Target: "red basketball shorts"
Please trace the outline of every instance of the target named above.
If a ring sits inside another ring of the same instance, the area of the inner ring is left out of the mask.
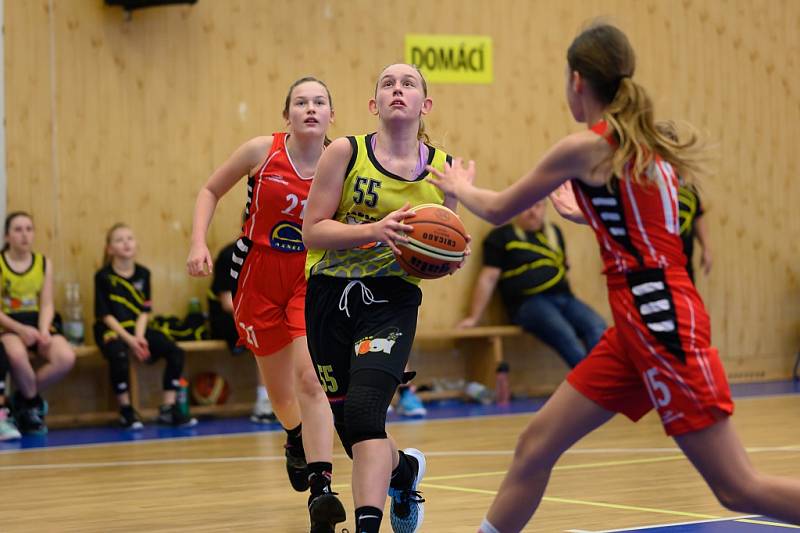
[[[288,345],[294,339],[306,335],[304,311],[305,307],[306,283],[304,271],[306,253],[287,253],[275,251],[267,247],[254,244],[245,257],[238,274],[237,289],[233,300],[234,318],[239,337],[239,345],[245,345],[255,356],[266,356],[274,353]]]
[[[733,412],[733,404],[725,373],[716,348],[711,346],[709,317],[696,290],[683,269],[653,270],[609,277],[609,299],[615,323],[585,359],[572,370],[566,379],[575,389],[607,410],[624,414],[636,422],[651,409],[655,408],[668,435],[674,436],[708,427]]]

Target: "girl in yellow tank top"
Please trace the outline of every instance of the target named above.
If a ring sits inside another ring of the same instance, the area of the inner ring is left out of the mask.
[[[409,276],[397,265],[398,243],[405,240],[404,233],[412,229],[404,220],[413,216],[409,209],[421,203],[438,203],[454,209],[456,203],[427,181],[426,165],[443,170],[450,157],[426,142],[421,119],[433,108],[423,75],[412,65],[394,64],[382,70],[368,109],[379,118],[377,132],[334,140],[320,159],[306,208],[302,235],[308,251],[306,273],[309,279],[306,300],[306,327],[311,355],[333,411],[336,429],[348,454],[353,458],[353,492],[357,532],[373,533],[379,531],[387,492],[391,498],[390,519],[393,531],[414,532],[420,529],[424,512],[418,486],[426,470],[425,456],[413,447],[400,451],[385,430],[386,411],[397,387],[409,377],[404,370],[408,360],[422,296],[417,279]]]
[[[31,216],[23,212],[15,212],[8,215],[5,222],[5,244],[0,257],[0,339],[7,354],[16,390],[14,406],[17,424],[23,433],[44,433],[46,429],[43,418],[47,410],[39,392],[63,378],[75,362],[75,353],[64,337],[53,329],[54,308],[53,301],[53,275],[51,262],[42,255],[33,252],[34,226]],[[29,350],[46,361],[36,372],[31,364]]]

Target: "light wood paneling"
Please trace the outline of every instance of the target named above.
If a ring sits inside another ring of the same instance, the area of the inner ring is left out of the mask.
[[[202,294],[207,281],[188,279],[184,272],[194,197],[200,185],[236,146],[248,138],[283,128],[280,112],[288,83],[310,73],[328,81],[337,113],[334,136],[366,131],[376,124],[365,108],[378,72],[386,64],[401,60],[405,33],[463,33],[491,35],[495,44],[495,83],[487,86],[431,85],[435,106],[427,125],[434,139],[450,152],[478,160],[480,184],[500,189],[519,177],[555,139],[578,128],[571,120],[562,95],[565,48],[585,20],[604,15],[627,31],[638,53],[637,79],[653,94],[659,117],[687,119],[705,131],[716,146],[715,173],[703,182],[715,255],[714,273],[698,283],[711,311],[715,341],[729,366],[766,377],[787,376],[800,339],[800,221],[795,206],[800,195],[795,148],[800,120],[800,3],[790,0],[686,0],[679,2],[616,0],[410,1],[386,5],[365,0],[334,1],[202,0],[195,5],[142,10],[126,21],[119,9],[105,8],[100,0],[10,0],[5,3],[5,55],[9,209],[31,209],[37,221],[37,247],[54,259],[58,285],[77,279],[83,289],[87,318],[91,313],[91,277],[100,260],[105,229],[120,219],[129,223],[139,236],[141,262],[152,269],[155,306],[157,312],[183,312],[188,297]],[[450,327],[467,308],[471,286],[480,266],[478,245],[474,259],[457,276],[426,284],[421,320],[426,328]],[[609,317],[596,244],[587,229],[564,222],[575,292]],[[241,184],[223,201],[208,240],[214,252],[234,237],[245,195]],[[477,243],[489,228],[467,213],[463,216]],[[503,320],[495,308],[491,321]]]

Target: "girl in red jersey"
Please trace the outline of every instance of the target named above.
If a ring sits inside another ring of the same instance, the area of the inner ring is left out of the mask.
[[[764,514],[793,523],[800,523],[800,482],[761,474],[754,469],[729,419],[734,407],[717,350],[710,343],[710,323],[704,305],[687,274],[679,233],[677,173],[685,176],[699,166],[690,152],[697,147],[695,138],[681,144],[660,134],[653,124],[652,104],[645,90],[633,80],[635,55],[625,35],[613,26],[602,24],[585,29],[569,46],[566,92],[573,118],[590,126],[588,130],[568,136],[554,145],[533,169],[505,191],[497,192],[473,187],[474,162],[464,167],[459,159],[442,173],[431,168],[434,182],[476,214],[495,223],[503,222],[541,199],[570,179],[581,215],[593,228],[602,252],[614,323],[591,353],[570,374],[520,436],[511,467],[480,529],[483,533],[520,532],[538,507],[555,461],[570,446],[620,412],[635,421],[655,407],[668,435],[672,436],[724,506],[747,514]]]
[[[293,488],[301,492],[310,487],[309,506],[312,533],[333,532],[335,524],[345,520],[345,510],[331,490],[333,424],[327,402],[308,352],[304,314],[306,287],[304,268],[306,254],[301,231],[308,193],[317,163],[327,143],[326,132],[333,119],[332,101],[327,87],[319,80],[307,76],[293,83],[286,98],[283,115],[287,122],[288,132],[253,138],[241,146],[211,176],[198,195],[195,209],[191,250],[186,265],[191,276],[208,275],[213,263],[205,238],[217,202],[244,174],[248,176],[247,215],[241,236],[236,244],[230,275],[236,280],[233,303],[234,317],[240,340],[254,355],[277,416],[287,434],[286,453],[288,474]],[[301,418],[304,425],[301,439]]]

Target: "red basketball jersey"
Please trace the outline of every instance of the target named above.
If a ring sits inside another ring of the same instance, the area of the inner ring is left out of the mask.
[[[268,156],[256,173],[248,178],[248,197],[246,207],[246,220],[243,227],[243,237],[256,244],[266,246],[278,251],[291,253],[306,252],[302,240],[302,221],[313,176],[307,177],[300,176],[291,160],[285,144],[287,133],[273,133],[273,142]]]
[[[613,177],[610,184],[594,187],[573,179],[573,187],[580,209],[593,229],[600,246],[606,274],[618,274],[646,268],[666,269],[672,267],[684,268],[686,262],[680,237],[680,227],[678,205],[678,176],[669,163],[656,156],[650,167],[638,182],[633,179],[631,166],[627,166],[623,178]],[[613,146],[617,144],[604,120],[594,125],[591,130],[602,136]]]

